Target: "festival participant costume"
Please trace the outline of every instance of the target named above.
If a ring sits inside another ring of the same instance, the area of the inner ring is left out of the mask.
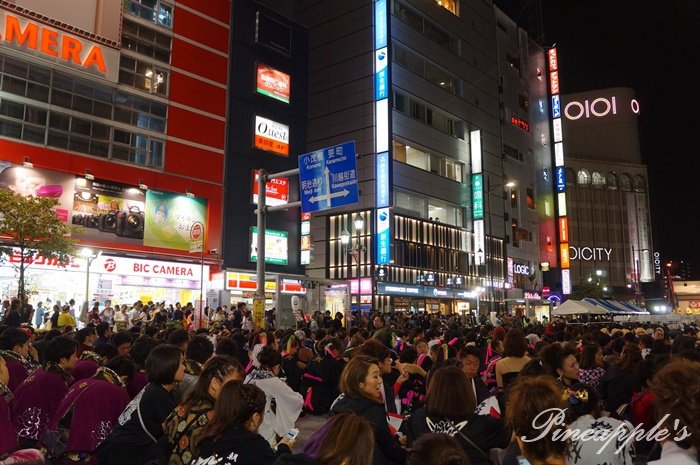
[[[96,374],[102,363],[102,358],[97,353],[87,350],[82,352],[75,366],[70,373],[76,382],[77,381],[90,378]]]
[[[16,388],[25,380],[32,370],[29,362],[27,358],[16,352],[11,350],[1,350],[0,355],[5,359],[10,378],[8,385],[9,389],[13,392],[15,392]]]
[[[56,412],[61,401],[66,394],[69,386],[73,380],[69,373],[53,362],[48,362],[46,367],[37,370],[29,376],[19,385],[14,393],[14,400],[12,405],[11,414],[18,436],[22,439],[33,441],[39,441],[43,436],[47,428],[49,421]]]
[[[217,439],[210,437],[203,440],[200,446],[199,456],[190,463],[194,465],[216,464],[221,465],[272,465],[278,455],[290,453],[289,448],[284,444],[280,444],[277,448],[277,453],[272,450],[268,442],[259,434],[250,432],[241,423],[226,428]]]

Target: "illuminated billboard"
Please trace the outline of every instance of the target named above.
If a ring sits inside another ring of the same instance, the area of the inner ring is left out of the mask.
[[[289,126],[255,115],[255,137],[254,144],[255,148],[285,156],[289,156]]]
[[[265,232],[265,263],[280,265],[287,265],[288,261],[288,232],[268,229]],[[257,262],[257,227],[251,227],[250,257],[250,261]]]
[[[267,206],[286,205],[289,200],[289,179],[285,177],[280,177],[268,180],[265,185],[266,189],[265,200]],[[259,192],[258,191],[258,173],[255,169],[252,184],[253,200],[253,204],[257,205]]]
[[[258,63],[256,75],[256,91],[261,94],[281,101],[285,103],[289,103],[290,99],[291,79],[290,75],[285,73],[265,64]]]

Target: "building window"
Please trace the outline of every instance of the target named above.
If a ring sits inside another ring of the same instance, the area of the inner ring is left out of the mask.
[[[122,50],[127,50],[131,52],[139,54],[166,64],[170,63],[172,37],[169,35],[125,18],[123,22],[122,37]]]
[[[522,162],[524,160],[524,156],[522,152],[519,151],[515,148],[507,144],[503,144],[503,151],[504,155],[508,156],[514,159]]]
[[[394,61],[412,72],[421,76],[429,81],[453,94],[458,95],[460,86],[460,79],[435,65],[412,53],[407,49],[401,45],[394,43]]]
[[[394,13],[396,17],[443,48],[455,54],[459,54],[459,41],[451,35],[444,31],[439,27],[426,19],[421,15],[410,8],[403,1],[394,1]]]
[[[646,182],[643,176],[639,175],[638,175],[634,177],[634,185],[635,191],[640,192],[645,192],[646,190]]]
[[[459,4],[459,0],[435,0],[438,5],[446,9],[456,16],[459,16],[458,6]]]
[[[121,54],[120,60],[119,83],[124,84],[145,92],[167,96],[167,90],[168,72],[150,63],[134,59]]]
[[[119,91],[97,83],[0,55],[0,87],[5,93],[0,99],[0,135],[59,149],[161,169],[164,163],[164,134],[166,129],[167,105],[139,96]]]
[[[618,187],[618,181],[617,177],[614,173],[610,172],[606,174],[606,183],[609,189],[617,189]]]
[[[620,186],[623,191],[630,191],[631,189],[631,185],[632,185],[630,176],[627,174],[624,174],[620,175]]]
[[[534,190],[531,186],[526,189],[527,203],[527,207],[531,209],[535,209],[536,208],[535,203],[535,197]]]
[[[447,157],[429,152],[421,148],[403,143],[403,142],[394,140],[393,145],[393,153],[394,159],[425,171],[429,171],[449,179],[459,182],[463,182],[462,174],[464,168],[462,163]]]
[[[600,187],[605,185],[605,179],[603,175],[599,172],[595,171],[592,174],[592,185],[595,186]]]
[[[586,185],[591,183],[591,179],[590,175],[588,171],[584,169],[578,171],[577,180],[578,184],[581,184]]]
[[[394,109],[433,127],[445,133],[459,138],[461,134],[461,126],[460,122],[448,116],[440,111],[429,107],[425,104],[405,95],[398,91],[394,91]]]
[[[452,204],[445,201],[420,195],[412,192],[395,189],[394,199],[395,210],[399,213],[404,214],[423,219],[447,224],[452,226],[463,227],[464,215],[462,206]]]
[[[172,28],[173,10],[172,6],[159,0],[125,0],[124,5],[124,11],[130,14],[144,19],[167,28]]]
[[[517,187],[512,187],[508,190],[510,190],[510,195],[511,207],[513,208],[517,208],[518,206],[518,191]]]

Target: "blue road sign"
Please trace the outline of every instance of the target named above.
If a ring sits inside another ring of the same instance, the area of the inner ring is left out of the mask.
[[[355,153],[355,143],[353,141],[298,156],[301,207],[304,213],[326,210],[359,202],[357,171]]]

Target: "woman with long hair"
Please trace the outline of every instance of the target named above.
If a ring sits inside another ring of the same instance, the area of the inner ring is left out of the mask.
[[[258,433],[266,407],[266,397],[264,392],[253,384],[242,384],[236,381],[230,381],[223,386],[215,405],[213,415],[196,446],[198,453],[192,461],[191,465],[200,465],[216,463],[218,465],[270,465],[275,461],[276,455],[265,438]],[[283,439],[277,447],[277,454],[289,453],[294,440]]]
[[[360,355],[355,355],[345,367],[341,375],[339,386],[341,395],[331,407],[331,416],[343,413],[356,413],[365,419],[372,427],[375,435],[373,465],[401,464],[405,462],[406,456],[406,451],[401,444],[390,432],[381,392],[382,380],[379,362],[375,359]]]
[[[301,454],[285,454],[278,457],[274,465],[371,465],[374,451],[374,435],[370,424],[360,416],[353,413],[344,413],[329,418],[323,426],[312,435]]]
[[[600,382],[604,376],[606,371],[604,364],[604,357],[601,347],[596,343],[590,343],[583,346],[580,356],[579,365],[579,381],[593,388],[598,389]]]
[[[145,366],[149,382],[129,404],[119,417],[117,425],[112,432],[98,447],[95,451],[100,463],[104,465],[141,465],[154,460],[164,460],[165,451],[159,441],[164,436],[163,423],[176,406],[172,392],[175,386],[184,376],[183,356],[179,348],[170,344],[161,344],[153,349],[146,359]]]
[[[229,381],[241,381],[244,376],[244,370],[238,361],[232,357],[218,355],[209,359],[203,367],[201,373],[193,387],[185,397],[182,402],[170,415],[165,422],[164,430],[167,437],[170,449],[169,465],[187,465],[196,454],[195,445],[207,425],[222,387]]]
[[[432,433],[441,433],[455,438],[460,444],[469,458],[470,463],[474,465],[488,465],[490,461],[488,451],[492,448],[503,448],[508,444],[510,437],[502,420],[486,415],[477,415],[476,410],[476,398],[470,380],[462,370],[454,365],[436,369],[431,376],[425,399],[425,406],[419,409],[407,419],[406,430],[409,445],[411,445],[421,436]]]
[[[271,346],[266,345],[262,347],[258,355],[260,367],[251,371],[244,382],[256,385],[265,393],[267,400],[262,424],[260,426],[260,433],[272,445],[276,444],[276,435],[282,437],[293,427],[301,412],[303,405],[302,395],[293,391],[279,376],[281,365],[281,355]]]
[[[637,344],[631,343],[626,343],[623,348],[619,362],[610,366],[604,377],[601,381],[600,388],[601,396],[605,402],[607,409],[611,412],[615,412],[622,407],[630,402],[632,396],[635,391],[639,390],[638,384],[639,380],[637,375],[642,362],[641,352]]]

